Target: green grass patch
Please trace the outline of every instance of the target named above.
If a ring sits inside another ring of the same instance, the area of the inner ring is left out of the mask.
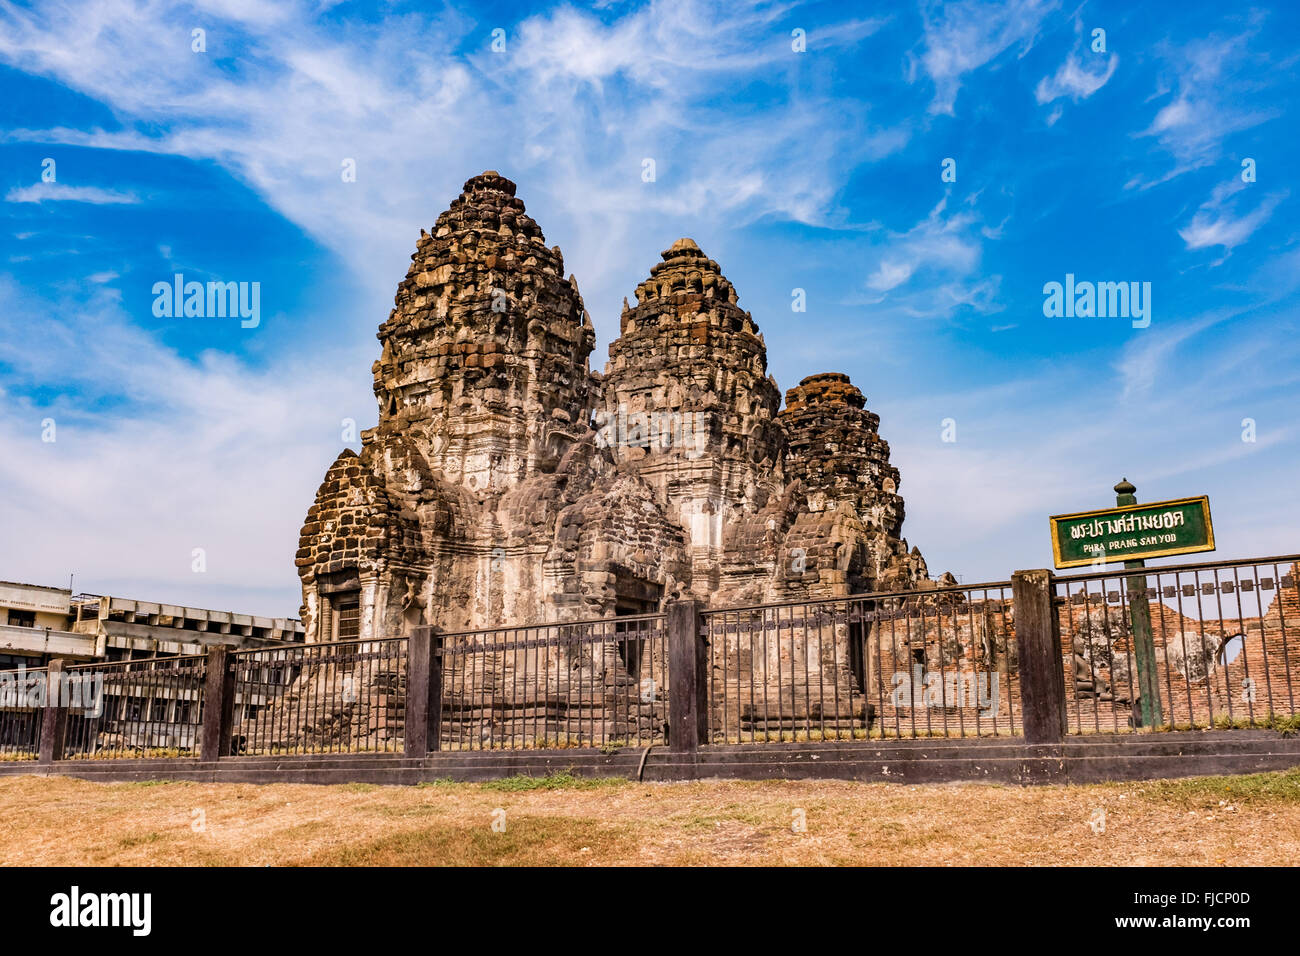
[[[1136,785],[1144,791],[1143,797],[1190,808],[1217,807],[1221,800],[1233,805],[1244,806],[1286,803],[1300,803],[1300,768],[1287,771],[1228,776],[1201,777],[1143,782]]]
[[[701,814],[690,814],[686,815],[675,815],[669,819],[683,830],[688,831],[715,830],[721,822],[717,817]]]
[[[129,781],[110,784],[111,787],[126,789],[135,788],[143,788],[159,786],[188,786],[192,783],[188,781],[152,780],[142,780],[138,781]]]
[[[510,792],[523,792],[539,790],[555,790],[562,789],[591,790],[624,785],[629,782],[624,778],[586,778],[578,777],[566,770],[539,777],[517,775],[479,784],[482,790]]]
[[[117,846],[121,848],[126,849],[144,845],[154,844],[164,839],[164,834],[155,831],[139,834],[132,834],[118,839]]]
[[[375,807],[372,812],[378,816],[393,819],[406,819],[426,817],[443,814],[447,812],[444,807],[434,804],[419,804],[407,806],[383,806]]]
[[[1222,730],[1237,729],[1263,729],[1277,731],[1286,736],[1293,736],[1300,733],[1300,714],[1285,716],[1273,712],[1266,715],[1253,718],[1240,716],[1230,717],[1226,714],[1220,714],[1215,717],[1214,728]]]

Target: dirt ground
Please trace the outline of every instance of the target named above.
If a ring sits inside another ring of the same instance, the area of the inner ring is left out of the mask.
[[[772,865],[1293,865],[1300,860],[1300,770],[1283,773],[1095,786],[1020,787],[980,784],[908,786],[831,781],[705,782],[665,784],[578,780],[563,774],[541,779],[517,778],[486,784],[436,783],[410,787],[166,783],[110,784],[32,776],[0,778],[0,865]]]

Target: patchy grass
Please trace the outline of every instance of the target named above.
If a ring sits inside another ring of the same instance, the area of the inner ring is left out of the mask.
[[[1152,781],[1140,785],[1151,799],[1162,800],[1179,807],[1213,807],[1224,801],[1233,805],[1270,806],[1300,806],[1300,768],[1283,772],[1254,774],[1228,777],[1213,777]]]
[[[465,824],[432,829],[408,830],[335,848],[330,848],[288,861],[288,865],[324,866],[575,865],[592,856],[620,858],[636,851],[630,834],[609,823],[556,815],[527,815],[505,819],[505,831],[498,832],[481,824]]]
[[[143,788],[159,786],[167,786],[182,787],[189,786],[191,782],[185,781],[179,781],[157,780],[149,779],[151,780],[130,781],[111,784],[107,786],[122,788]]]
[[[482,790],[512,792],[525,792],[537,790],[555,790],[566,789],[587,790],[621,786],[629,782],[625,779],[616,777],[606,778],[592,778],[576,777],[569,771],[560,771],[541,777],[533,777],[526,775],[517,775],[497,780],[485,782],[479,785]]]
[[[435,781],[418,787],[223,784],[160,782],[105,784],[62,777],[0,776],[1,865],[835,865],[1291,865],[1300,855],[1300,769],[1282,773],[1085,786],[1021,787],[970,783],[914,786],[836,781],[709,781],[653,784],[579,778],[566,771],[543,777],[516,777],[487,784]]]
[[[147,832],[143,833],[130,835],[120,838],[117,842],[118,846],[125,849],[156,843],[165,839],[164,834],[157,832]]]
[[[1225,714],[1217,715],[1214,721],[1214,729],[1267,729],[1277,731],[1288,737],[1300,734],[1300,714],[1284,715],[1269,713],[1268,715],[1254,718],[1244,717],[1232,718]]]

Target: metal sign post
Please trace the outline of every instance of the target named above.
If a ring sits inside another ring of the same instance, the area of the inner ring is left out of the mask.
[[[1143,575],[1127,577],[1128,600],[1133,648],[1138,674],[1139,696],[1142,726],[1153,728],[1163,723],[1150,610],[1147,595],[1147,578]],[[1125,478],[1114,487],[1117,505],[1121,507],[1136,506],[1135,486]],[[1144,568],[1146,562],[1142,559],[1124,561],[1126,569]]]

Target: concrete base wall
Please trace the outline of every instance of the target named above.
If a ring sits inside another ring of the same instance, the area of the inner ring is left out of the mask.
[[[674,753],[662,747],[620,750],[612,753],[581,749],[432,754],[421,760],[389,755],[323,755],[282,757],[225,758],[218,762],[176,759],[73,760],[44,765],[33,762],[0,763],[0,775],[61,775],[108,782],[151,780],[188,780],[200,782],[330,784],[352,782],[405,785],[441,780],[482,781],[520,774],[538,776],[567,770],[577,776],[673,781],[715,778],[736,779],[844,779],[871,782],[925,783],[975,781],[1026,784],[1061,784],[1246,773],[1300,767],[1300,738],[1287,738],[1270,731],[1213,731],[1072,739],[1060,745],[1028,745],[1018,738],[739,745],[706,747],[694,755]]]

